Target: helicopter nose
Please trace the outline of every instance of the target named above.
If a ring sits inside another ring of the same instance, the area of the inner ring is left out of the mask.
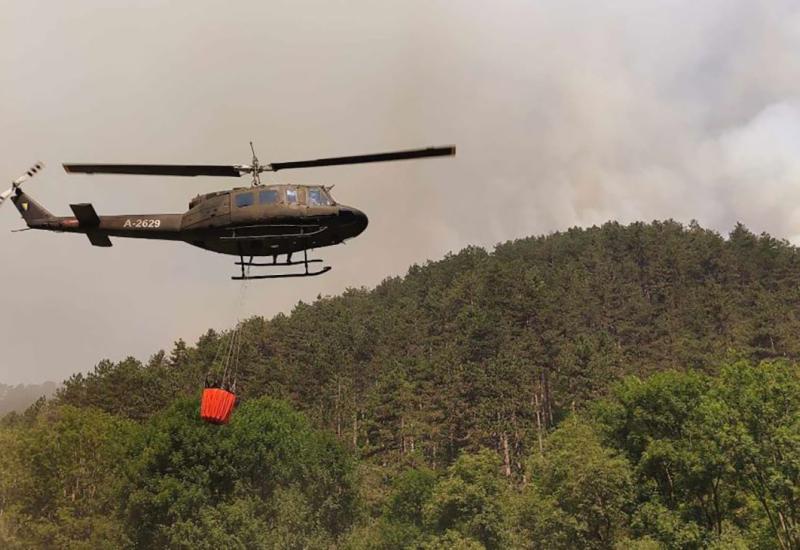
[[[364,231],[368,224],[368,218],[365,213],[357,209],[350,207],[340,207],[340,215],[343,219],[353,237],[358,235]]]

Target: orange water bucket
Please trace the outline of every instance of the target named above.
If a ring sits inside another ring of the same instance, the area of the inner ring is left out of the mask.
[[[201,419],[207,422],[218,424],[224,424],[228,423],[232,411],[235,405],[236,397],[233,393],[220,388],[206,388],[203,392],[201,400],[201,408],[200,413]]]

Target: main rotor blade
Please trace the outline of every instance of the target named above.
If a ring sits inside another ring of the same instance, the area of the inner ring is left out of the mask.
[[[433,147],[422,149],[372,154],[327,158],[301,161],[272,163],[268,165],[267,170],[276,171],[284,169],[288,169],[355,164],[422,158],[428,157],[449,156],[455,155],[456,146],[445,146],[441,147]]]
[[[422,149],[340,157],[335,157],[300,161],[272,163],[266,166],[260,165],[255,161],[253,165],[188,165],[166,164],[84,164],[68,163],[62,165],[67,173],[102,174],[123,174],[146,175],[239,177],[244,173],[327,166],[356,164],[455,155],[455,145]]]
[[[163,175],[168,176],[205,176],[240,177],[241,171],[239,167],[232,165],[186,165],[142,164],[71,164],[62,164],[66,172],[73,173],[96,174],[94,173],[113,174]]]

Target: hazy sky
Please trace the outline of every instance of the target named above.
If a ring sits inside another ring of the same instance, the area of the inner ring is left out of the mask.
[[[214,1],[0,0],[0,176],[10,181],[39,159],[48,167],[25,188],[55,214],[68,215],[70,202],[92,202],[99,214],[184,211],[191,196],[241,183],[224,179],[65,175],[61,162],[247,163],[251,138],[262,162],[279,161],[456,143],[457,158],[280,172],[278,181],[335,184],[336,200],[365,210],[371,219],[366,233],[346,245],[317,251],[335,267],[330,274],[313,279],[251,283],[244,313],[270,316],[297,303],[404,273],[411,263],[434,259],[471,243],[487,246],[507,239],[618,220],[695,219],[726,234],[739,219],[752,229],[800,242],[800,4],[795,0],[519,1]],[[8,233],[23,224],[13,206],[0,210],[3,291],[0,298],[0,383],[37,382],[91,369],[100,358],[147,357],[180,337],[192,341],[207,328],[225,329],[235,322],[240,283],[230,281],[234,259],[180,244],[116,239],[111,249],[93,248],[84,236],[40,232]]]

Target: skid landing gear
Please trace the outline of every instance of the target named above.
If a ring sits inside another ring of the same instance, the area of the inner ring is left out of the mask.
[[[322,259],[308,259],[306,250],[303,250],[303,261],[292,261],[292,253],[287,254],[286,260],[282,262],[278,262],[277,255],[273,256],[273,262],[254,262],[252,255],[246,262],[244,255],[240,254],[240,261],[234,263],[241,267],[241,276],[232,276],[232,280],[247,280],[270,279],[287,278],[310,277],[321,275],[331,270],[331,266],[324,266],[315,271],[309,271],[309,265],[315,263],[323,263]],[[293,266],[296,265],[304,265],[304,272],[258,275],[250,275],[245,271],[245,267],[274,267]]]

